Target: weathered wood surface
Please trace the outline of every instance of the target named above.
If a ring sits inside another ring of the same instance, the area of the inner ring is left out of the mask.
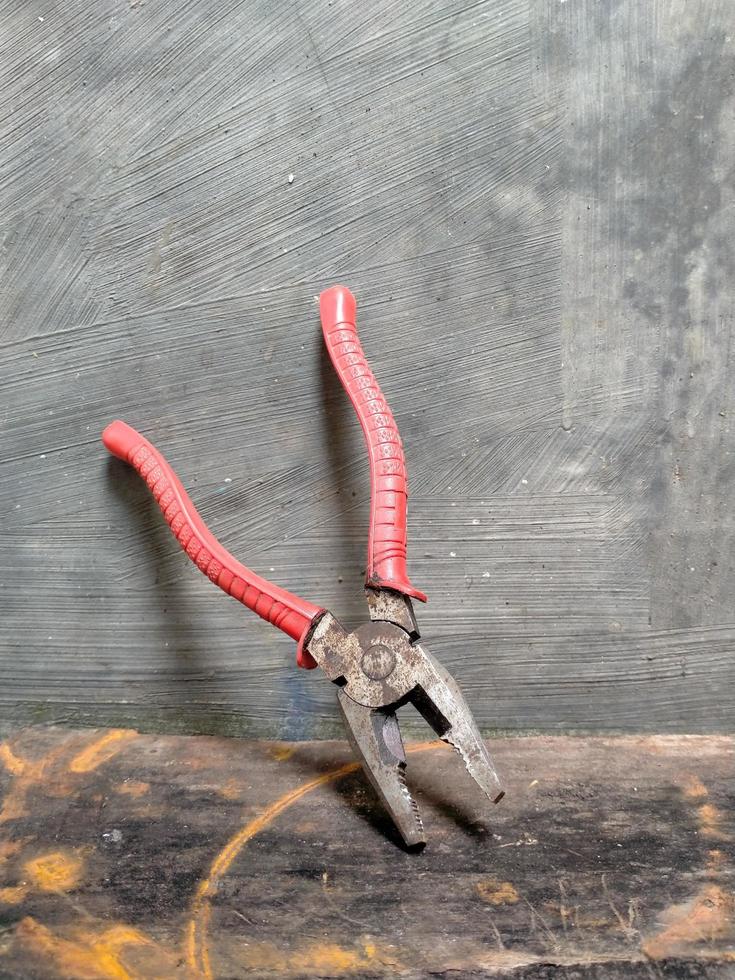
[[[215,532],[257,570],[354,622],[364,616],[360,585],[367,522],[368,476],[360,431],[323,355],[313,295],[339,279],[358,292],[363,341],[405,435],[411,481],[409,569],[431,601],[420,617],[428,643],[462,683],[485,730],[731,731],[735,722],[735,550],[733,441],[733,83],[732,3],[719,0],[638,3],[394,0],[373,3],[150,0],[0,0],[0,211],[3,221],[0,280],[0,510],[2,525],[0,697],[4,722],[38,720],[297,738],[338,733],[333,693],[320,679],[294,671],[292,645],[213,590],[183,559],[135,475],[104,456],[98,433],[116,415],[139,427],[168,454]]]
[[[491,747],[508,781],[508,795],[495,809],[482,801],[455,754],[438,742],[410,745],[409,777],[427,824],[429,844],[420,854],[405,852],[343,742],[267,743],[205,737],[141,736],[130,730],[80,731],[37,729],[17,733],[1,746],[0,975],[9,980],[76,980],[269,977],[478,978],[594,980],[731,979],[735,973],[735,900],[734,739],[721,737],[525,738],[495,741]]]

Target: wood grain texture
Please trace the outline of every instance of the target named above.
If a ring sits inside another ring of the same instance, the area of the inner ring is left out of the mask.
[[[0,0],[0,212],[3,216],[0,292],[0,509],[3,533],[0,713],[5,723],[38,720],[295,738],[322,737],[340,731],[333,690],[319,675],[295,671],[293,645],[213,589],[184,559],[137,475],[105,455],[98,434],[114,416],[130,421],[167,454],[205,520],[230,550],[254,569],[355,624],[366,616],[361,591],[368,513],[368,469],[359,428],[322,348],[314,294],[340,280],[357,292],[362,343],[401,428],[410,472],[409,571],[431,600],[419,619],[428,646],[457,677],[485,731],[730,731],[735,723],[735,607],[733,292],[733,68],[729,3],[467,2],[224,2]]]
[[[0,929],[0,971],[6,980],[213,980],[217,978],[307,978],[499,980],[732,980],[735,955],[734,739],[721,736],[544,737],[499,739],[490,747],[507,776],[507,796],[493,808],[471,784],[457,755],[439,742],[408,745],[408,777],[425,817],[429,841],[422,853],[405,852],[343,741],[278,743],[202,737],[139,735],[131,731],[72,731],[43,727],[14,733],[0,748]]]

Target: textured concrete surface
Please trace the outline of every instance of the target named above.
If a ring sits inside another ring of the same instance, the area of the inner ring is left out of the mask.
[[[225,2],[0,0],[0,212],[3,216],[0,291],[0,509],[3,533],[0,699],[4,721],[38,720],[302,738],[339,732],[333,689],[317,675],[296,671],[291,643],[211,587],[182,556],[135,474],[105,457],[98,433],[115,416],[134,424],[166,453],[216,534],[246,564],[354,623],[365,615],[360,587],[367,525],[368,473],[359,430],[322,350],[313,294],[339,280],[358,294],[362,341],[402,429],[411,477],[409,565],[413,581],[431,597],[419,617],[427,644],[456,675],[485,730],[646,730],[716,732],[733,729],[735,675],[733,269],[734,46],[731,3],[517,2]]]

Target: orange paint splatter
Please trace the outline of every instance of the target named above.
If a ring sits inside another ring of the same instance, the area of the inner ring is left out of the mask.
[[[735,924],[732,917],[735,912],[735,897],[729,892],[714,884],[708,884],[690,902],[670,908],[663,918],[669,922],[660,932],[643,943],[642,950],[651,959],[663,959],[691,950],[692,945],[712,943],[716,940],[732,938],[735,934]]]
[[[517,903],[519,900],[519,896],[514,886],[509,881],[500,881],[495,878],[490,878],[476,884],[476,890],[480,898],[487,903],[497,906]]]
[[[727,857],[722,851],[715,849],[708,851],[706,870],[709,875],[713,877],[717,877],[727,862]]]
[[[227,781],[223,786],[219,788],[219,793],[224,799],[233,800],[240,798],[242,791],[242,781],[233,778]]]
[[[700,833],[704,836],[715,839],[722,840],[730,840],[729,836],[722,828],[722,823],[723,817],[721,811],[711,803],[707,803],[700,806],[697,811]]]
[[[682,778],[681,786],[683,795],[688,799],[696,800],[708,797],[708,791],[706,787],[697,776],[691,773],[685,773]]]
[[[112,729],[86,747],[71,760],[68,767],[70,772],[77,773],[89,773],[114,756],[122,747],[124,743],[136,738],[139,734],[133,730],[119,729]]]
[[[66,977],[76,980],[133,980],[139,975],[124,965],[123,951],[131,946],[151,945],[151,940],[137,929],[124,925],[114,925],[97,932],[93,929],[77,927],[70,930],[68,937],[55,933],[31,917],[25,917],[16,928],[16,937],[35,956],[41,956],[53,962],[56,969]]]
[[[27,759],[16,755],[7,743],[3,743],[0,747],[0,760],[7,771],[13,775],[14,779],[0,809],[0,823],[26,816],[28,812],[26,804],[27,795],[32,786],[39,784],[44,778],[48,767],[63,753],[63,747],[59,747],[38,760]]]
[[[135,737],[137,733],[127,730],[111,730],[72,756],[67,766],[63,761],[78,744],[78,736],[64,741],[39,759],[30,759],[17,755],[7,743],[0,744],[0,762],[14,777],[0,811],[0,823],[28,815],[28,794],[34,787],[42,786],[45,794],[57,797],[69,796],[73,789],[73,774],[82,774],[90,771],[109,759],[131,738]]]
[[[268,943],[249,944],[234,955],[240,967],[249,974],[260,975],[267,972],[282,977],[324,975],[334,977],[371,973],[378,967],[390,967],[397,972],[400,968],[399,962],[387,949],[379,948],[375,944],[366,942],[360,947],[348,948],[332,943],[315,942],[296,950],[284,951]]]
[[[0,889],[0,902],[13,905],[18,904],[25,899],[29,891],[28,885],[18,885],[6,887]]]
[[[735,940],[735,896],[716,883],[728,859],[721,850],[712,849],[707,852],[705,870],[710,880],[689,902],[670,907],[662,917],[664,925],[661,931],[641,944],[643,952],[652,959],[662,959],[681,954],[691,954],[694,946],[698,956],[714,955],[705,947],[717,940]],[[685,797],[699,804],[696,809],[699,832],[704,837],[725,840],[731,839],[722,829],[722,812],[710,802],[699,803],[710,795],[701,780],[691,774],[686,774],[682,784],[682,791]],[[735,953],[717,950],[717,958],[728,960],[735,958]]]
[[[139,798],[150,792],[150,784],[147,782],[131,780],[127,779],[117,787],[117,792],[131,796],[135,798]]]
[[[7,743],[0,744],[0,759],[7,771],[16,776],[21,775],[26,769],[28,764],[27,761],[15,755],[10,747]]]
[[[68,892],[77,887],[81,880],[84,866],[79,854],[56,851],[35,857],[24,864],[25,875],[31,885],[40,891],[53,892]]]

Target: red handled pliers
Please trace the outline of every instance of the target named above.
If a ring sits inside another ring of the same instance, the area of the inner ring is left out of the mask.
[[[473,779],[491,800],[498,803],[504,792],[468,706],[454,680],[421,644],[411,600],[427,598],[409,582],[406,567],[407,480],[404,454],[396,423],[366,360],[356,332],[356,300],[347,288],[338,285],[320,294],[320,310],[324,339],[332,362],[361,422],[369,454],[372,486],[366,591],[370,620],[349,634],[331,613],[263,579],[232,557],[207,529],[171,467],[151,443],[124,422],[115,421],[105,429],[102,439],[109,452],[132,465],[146,481],[179,543],[196,565],[219,587],[297,641],[297,664],[308,669],[319,666],[338,687],[337,697],[352,747],[408,846],[425,843],[422,820],[405,782],[406,759],[396,714],[398,708],[411,701],[441,739],[456,747]]]

